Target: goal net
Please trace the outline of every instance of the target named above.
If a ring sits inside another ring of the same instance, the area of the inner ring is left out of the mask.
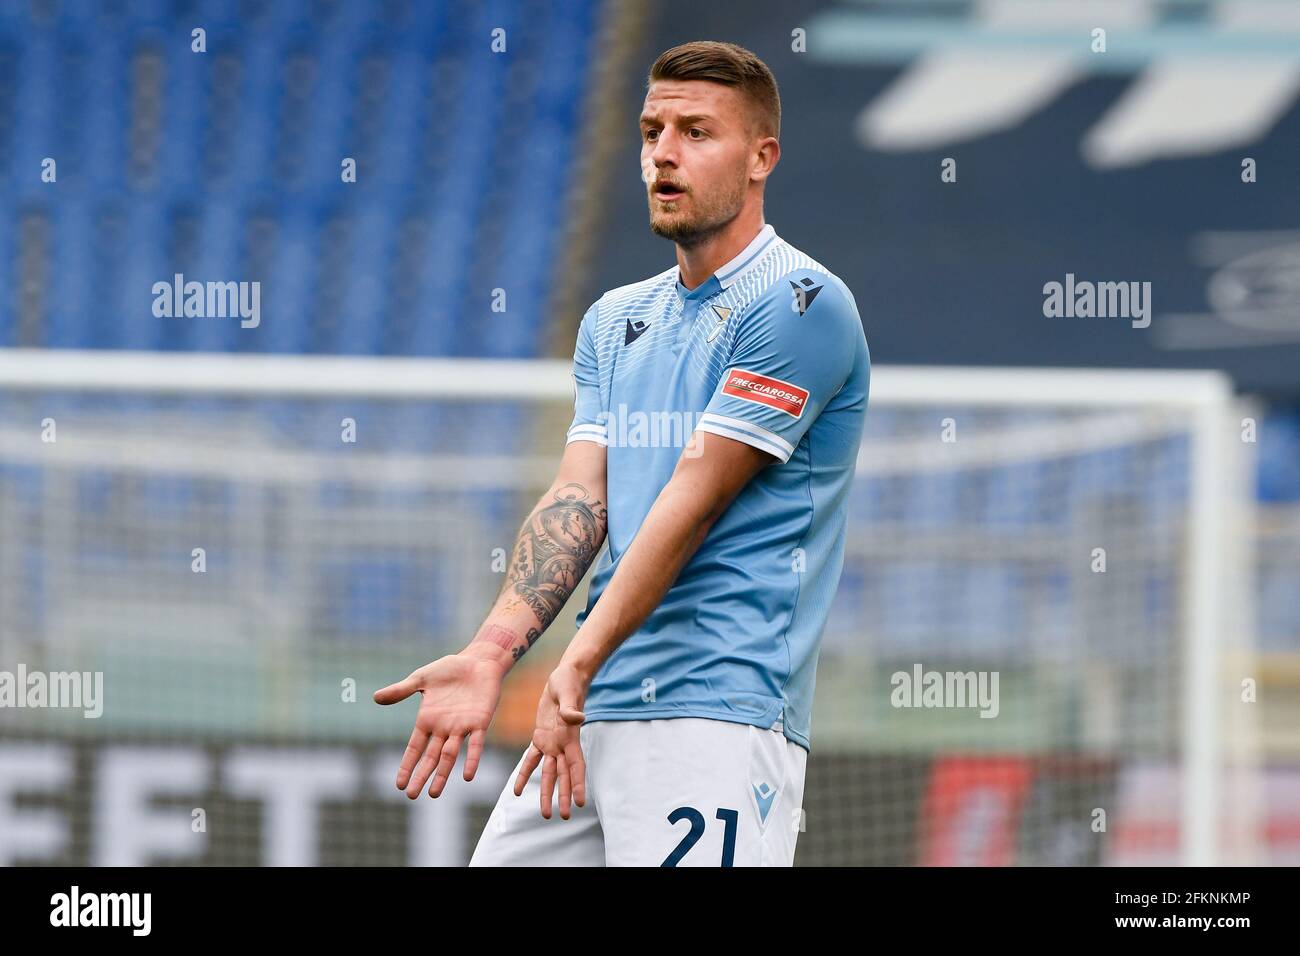
[[[527,734],[546,665],[563,648],[583,592],[509,679],[488,759],[472,785],[455,778],[442,799],[408,802],[392,784],[416,704],[377,708],[370,693],[469,640],[500,587],[518,524],[553,478],[573,402],[567,363],[16,351],[0,354],[0,679],[19,691],[0,722],[0,864],[464,864]],[[1257,778],[1249,683],[1252,625],[1244,451],[1226,383],[1215,374],[877,368],[849,514],[844,573],[823,642],[797,863],[804,864],[1071,864],[1257,862]]]

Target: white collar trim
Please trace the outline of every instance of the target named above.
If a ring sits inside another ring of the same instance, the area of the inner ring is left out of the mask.
[[[714,273],[722,289],[726,289],[755,266],[764,251],[779,238],[770,224],[766,224],[755,237],[738,255],[718,269]],[[680,266],[674,270],[676,281],[679,285],[681,281]]]

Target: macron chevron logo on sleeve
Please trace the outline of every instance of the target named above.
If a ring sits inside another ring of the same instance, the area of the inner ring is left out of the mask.
[[[771,407],[797,418],[801,417],[809,395],[807,390],[787,382],[740,369],[733,369],[728,376],[722,392],[747,401]]]
[[[792,307],[797,310],[799,315],[803,316],[811,306],[823,286],[817,286],[811,278],[804,277],[798,284],[793,281],[789,283],[793,291],[793,298]]]

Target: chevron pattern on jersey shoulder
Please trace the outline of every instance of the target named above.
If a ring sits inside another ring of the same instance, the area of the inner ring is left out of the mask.
[[[681,306],[675,290],[678,269],[674,266],[656,275],[606,292],[597,303],[595,327],[592,332],[602,376],[610,374],[617,356],[621,375],[634,371],[674,342],[669,330]],[[728,314],[721,331],[703,321],[695,331],[689,361],[701,372],[716,377],[721,375],[726,366],[737,332],[751,306],[778,283],[784,292],[789,292],[782,280],[792,272],[803,270],[830,275],[827,269],[808,255],[777,237],[764,251],[730,280],[729,285],[700,304],[713,307],[708,314],[716,315],[719,308]]]
[[[608,291],[597,301],[596,324],[592,331],[599,363],[602,368],[607,367],[613,356],[628,343],[628,328],[633,330],[632,338],[639,349],[649,350],[657,329],[662,326],[660,319],[676,300],[674,288],[676,273],[675,266],[655,276]]]

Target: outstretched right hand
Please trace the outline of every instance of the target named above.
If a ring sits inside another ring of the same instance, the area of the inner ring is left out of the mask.
[[[402,701],[418,691],[423,697],[413,731],[400,764],[395,785],[415,800],[432,774],[429,796],[436,798],[441,794],[455,764],[462,742],[469,737],[463,774],[466,781],[473,780],[483,749],[486,732],[498,705],[506,666],[497,658],[463,651],[434,661],[414,671],[404,680],[376,691],[373,697],[376,703],[387,705]]]

